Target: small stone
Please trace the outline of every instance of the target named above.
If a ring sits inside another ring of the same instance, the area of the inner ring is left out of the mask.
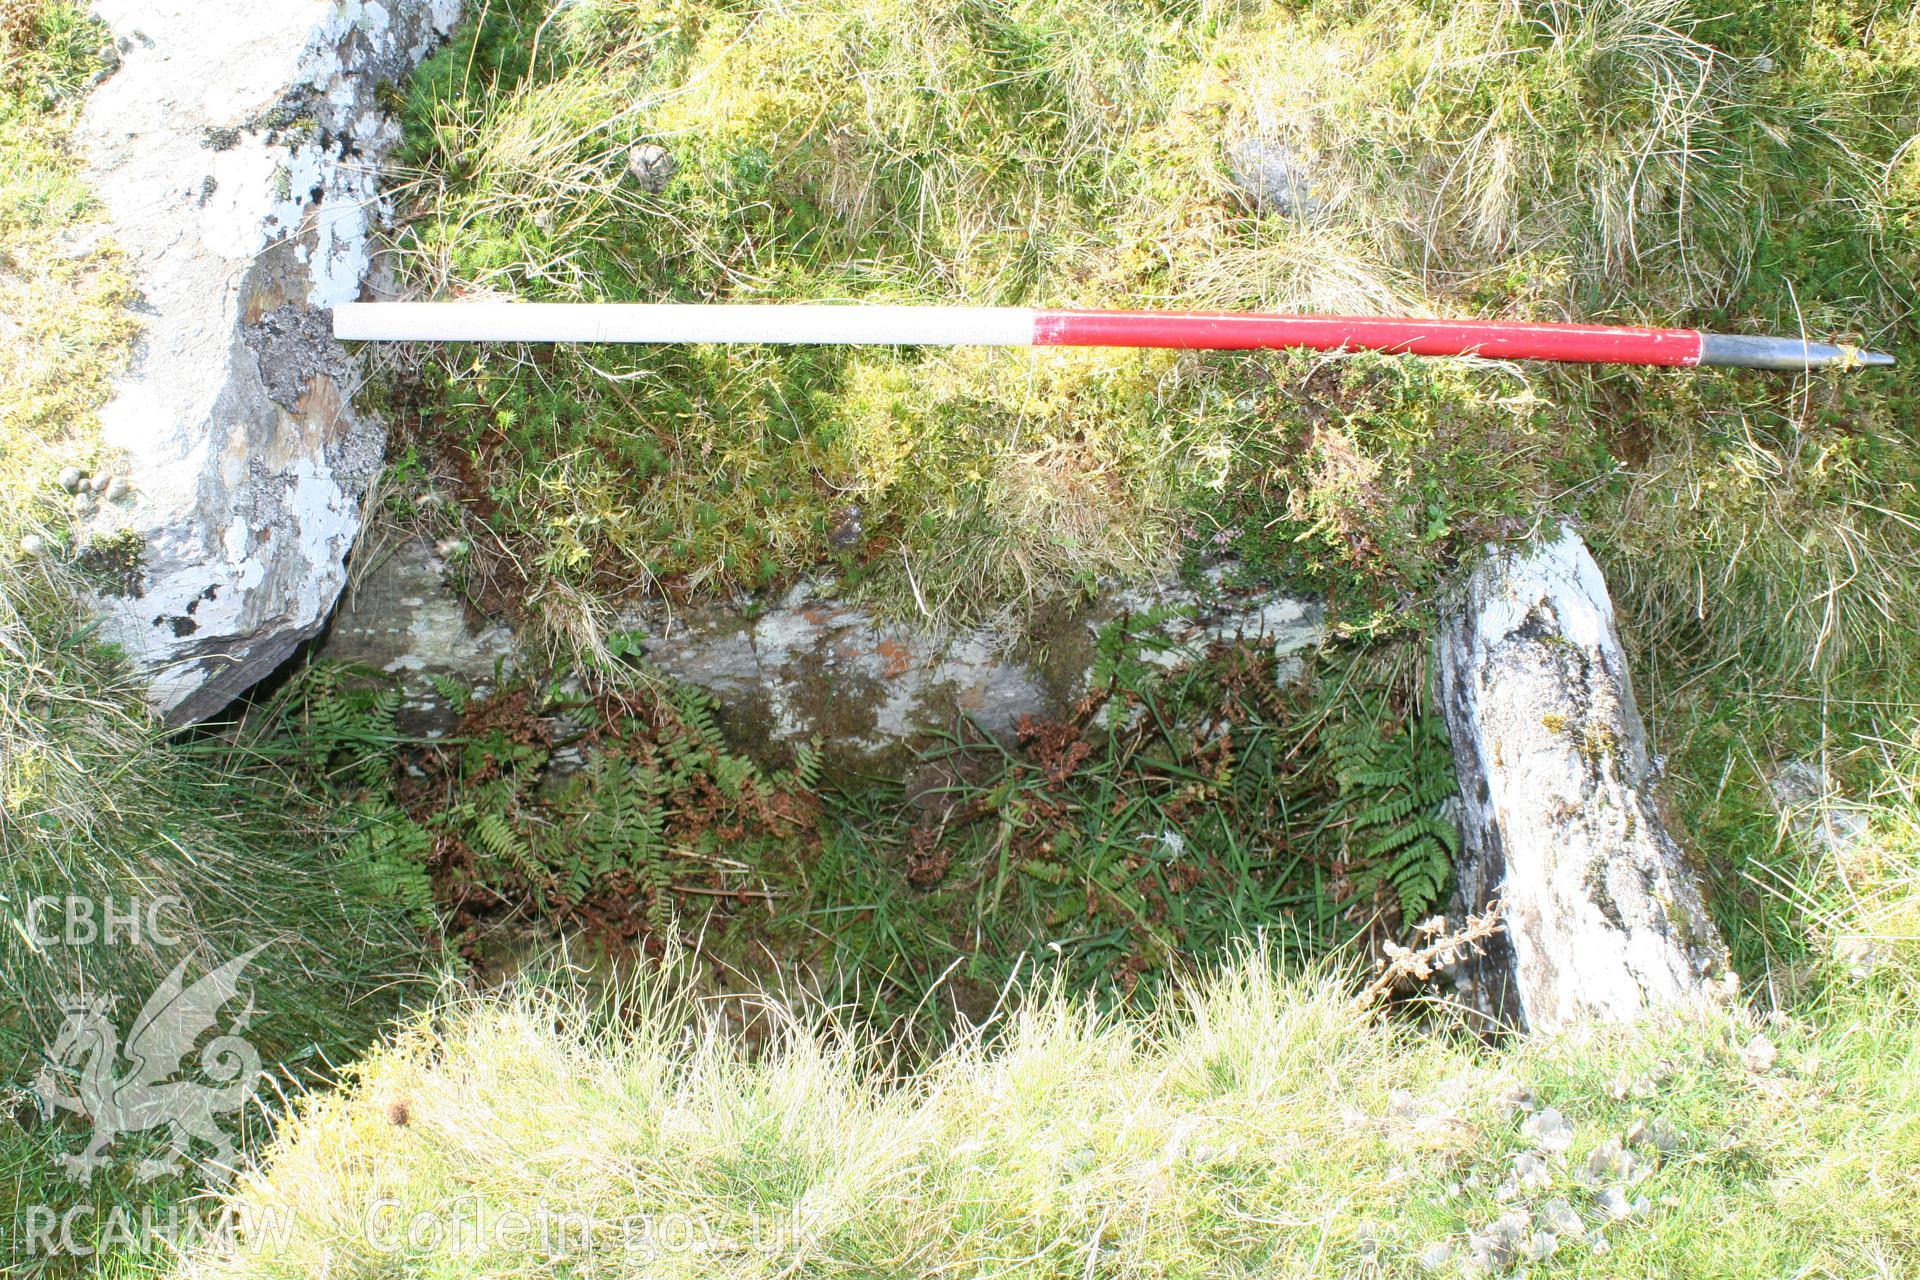
[[[1595,1255],[1603,1255],[1609,1252],[1611,1247],[1603,1233],[1597,1231],[1590,1234],[1587,1239],[1589,1250]]]
[[[1454,1247],[1450,1242],[1441,1241],[1430,1245],[1418,1255],[1419,1266],[1431,1273],[1441,1271],[1454,1258]]]
[[[89,493],[93,492],[95,485],[95,481],[89,477],[83,477],[78,481],[74,491],[78,493]]]
[[[60,486],[70,493],[77,492],[79,485],[85,477],[83,472],[78,468],[70,466],[62,469],[58,474],[57,479]]]
[[[1644,1073],[1637,1076],[1630,1077],[1623,1074],[1615,1079],[1609,1090],[1610,1096],[1617,1100],[1623,1100],[1629,1097],[1644,1099],[1653,1096],[1658,1090],[1658,1085],[1652,1075]]]
[[[104,497],[107,491],[111,486],[116,477],[109,473],[93,475],[89,486],[91,491],[97,496]]]
[[[1325,210],[1325,202],[1316,194],[1312,179],[1301,156],[1286,144],[1258,139],[1246,139],[1229,146],[1227,156],[1234,178],[1245,194],[1262,210],[1293,218],[1314,218]]]
[[[1834,958],[1850,978],[1857,981],[1869,978],[1887,957],[1886,950],[1871,939],[1854,936],[1838,938],[1834,944]]]
[[[1574,1133],[1572,1124],[1555,1108],[1549,1107],[1530,1117],[1521,1127],[1521,1134],[1548,1154],[1564,1151],[1572,1144]]]
[[[1618,1138],[1609,1138],[1591,1151],[1584,1167],[1585,1180],[1591,1185],[1598,1185],[1613,1179],[1625,1177],[1630,1170],[1631,1158]]]
[[[863,513],[859,505],[850,505],[839,514],[829,532],[828,539],[832,546],[839,549],[846,549],[858,546],[864,540]]]
[[[1628,1148],[1650,1147],[1662,1154],[1669,1154],[1678,1149],[1682,1135],[1678,1129],[1662,1117],[1655,1117],[1650,1120],[1645,1118],[1636,1120],[1625,1133],[1621,1141]]]
[[[75,517],[83,519],[92,515],[97,508],[97,502],[91,493],[83,492],[76,492],[71,501],[71,508]]]
[[[1618,1221],[1631,1217],[1635,1208],[1623,1191],[1616,1187],[1610,1187],[1598,1193],[1595,1199],[1596,1206],[1609,1218]]]
[[[1546,1187],[1551,1180],[1551,1174],[1546,1161],[1538,1154],[1527,1152],[1515,1156],[1513,1162],[1513,1177],[1518,1186],[1527,1189],[1538,1189]]]
[[[1742,1060],[1748,1071],[1755,1073],[1764,1073],[1773,1067],[1778,1057],[1778,1050],[1769,1038],[1762,1034],[1757,1034],[1740,1050]]]
[[[28,534],[21,537],[18,544],[19,551],[24,555],[34,557],[44,554],[47,548],[45,539],[35,534]]]
[[[1647,1126],[1647,1136],[1656,1150],[1663,1154],[1671,1154],[1680,1148],[1684,1139],[1683,1132],[1663,1117],[1654,1117]]]
[[[1531,1237],[1531,1217],[1523,1210],[1514,1210],[1503,1214],[1484,1231],[1470,1234],[1468,1244],[1474,1261],[1491,1271],[1505,1271],[1526,1249]]]
[[[662,192],[677,170],[677,162],[666,148],[654,143],[636,144],[629,152],[627,168],[643,191],[655,194]]]
[[[1586,1235],[1584,1220],[1566,1199],[1556,1197],[1543,1203],[1536,1212],[1536,1220],[1548,1229],[1560,1236],[1578,1240]]]
[[[1554,1253],[1558,1247],[1558,1237],[1552,1233],[1545,1231],[1536,1231],[1531,1235],[1525,1250],[1526,1257],[1532,1261],[1543,1261]]]
[[[124,476],[114,476],[105,491],[106,501],[118,503],[125,500],[133,491],[130,483]]]
[[[1496,1237],[1516,1245],[1524,1241],[1532,1224],[1531,1214],[1523,1210],[1516,1210],[1500,1215],[1489,1229]]]

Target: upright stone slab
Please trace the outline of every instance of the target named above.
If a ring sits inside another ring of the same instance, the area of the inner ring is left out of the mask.
[[[460,0],[100,0],[95,9],[111,26],[122,64],[91,96],[80,131],[92,183],[131,262],[145,324],[132,367],[104,412],[101,473],[122,476],[129,485],[86,517],[85,535],[137,566],[97,600],[106,634],[151,673],[151,701],[172,723],[187,723],[219,710],[319,630],[345,580],[343,561],[358,535],[365,487],[382,462],[383,425],[351,410],[356,368],[330,335],[330,305],[358,297],[373,268],[373,234],[387,210],[379,194],[380,165],[400,136],[382,102],[456,22]]]
[[[1651,794],[1654,773],[1602,574],[1577,534],[1566,528],[1529,548],[1491,550],[1446,604],[1436,643],[1440,695],[1455,754],[1462,804],[1459,906],[1475,913],[1498,897],[1505,930],[1484,955],[1468,961],[1457,976],[1470,999],[1502,1023],[1546,1031],[1585,1017],[1627,1021],[1647,1009],[1715,1002],[1734,989],[1725,949],[1706,910],[1692,869],[1662,823]]]

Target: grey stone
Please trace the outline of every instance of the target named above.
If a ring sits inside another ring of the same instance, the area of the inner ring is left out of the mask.
[[[42,555],[46,550],[47,544],[44,538],[35,534],[26,534],[19,539],[18,547],[21,554],[32,557]]]
[[[1810,849],[1844,858],[1869,840],[1869,821],[1863,810],[1848,805],[1820,760],[1799,760],[1779,768],[1768,781],[1773,802],[1791,831]]]
[[[1260,209],[1287,217],[1312,218],[1323,212],[1326,203],[1316,194],[1312,178],[1301,156],[1285,143],[1249,137],[1227,146],[1227,158],[1236,183]]]
[[[1763,1034],[1757,1034],[1739,1050],[1742,1061],[1748,1071],[1758,1074],[1770,1071],[1778,1059],[1778,1050],[1771,1040]]]
[[[405,733],[427,737],[445,735],[460,718],[435,685],[434,677],[446,678],[482,694],[518,669],[522,661],[512,629],[481,618],[447,586],[444,558],[423,543],[410,541],[372,560],[343,595],[318,656],[364,665],[398,677],[404,698],[395,723]]]
[[[1640,1206],[1646,1202],[1630,1200],[1624,1191],[1617,1187],[1607,1187],[1595,1195],[1595,1204],[1610,1220],[1619,1221],[1627,1219],[1642,1211]]]
[[[125,477],[115,476],[107,487],[104,495],[108,501],[117,503],[123,501],[131,495],[132,487],[130,483]]]
[[[1656,1150],[1663,1154],[1671,1154],[1680,1149],[1684,1139],[1683,1132],[1663,1117],[1655,1117],[1648,1126],[1648,1136]]]
[[[1587,1017],[1628,1021],[1647,1009],[1724,1003],[1736,990],[1726,951],[1704,906],[1695,871],[1666,830],[1654,802],[1647,745],[1602,574],[1576,533],[1566,527],[1536,543],[1518,548],[1492,548],[1444,603],[1435,642],[1440,697],[1454,752],[1462,803],[1457,911],[1481,913],[1498,900],[1503,931],[1477,956],[1469,957],[1453,971],[1463,997],[1500,1023],[1547,1031]]]
[[[1282,660],[1281,679],[1298,673],[1301,653],[1322,638],[1323,610],[1317,602],[1231,588],[1228,566],[1216,566],[1195,588],[1176,580],[1107,592],[1093,603],[1063,603],[1047,611],[1035,637],[1011,646],[989,626],[953,632],[879,620],[863,606],[837,596],[828,580],[803,582],[776,596],[680,606],[636,605],[617,617],[614,629],[630,637],[650,666],[714,696],[720,721],[736,745],[774,763],[817,738],[828,770],[879,769],[899,764],[913,744],[968,720],[996,735],[1012,735],[1023,716],[1064,719],[1085,694],[1099,630],[1125,613],[1137,618],[1171,605],[1188,612],[1157,625],[1164,646],[1142,656],[1167,668],[1199,656],[1213,641],[1237,638],[1268,647]],[[408,542],[361,574],[338,611],[318,657],[364,664],[403,676],[409,732],[445,732],[455,719],[433,687],[432,676],[490,683],[497,661],[512,670],[531,667],[507,625],[478,616],[446,587],[446,556],[420,542]]]
[[[1584,1181],[1591,1185],[1602,1185],[1610,1181],[1638,1182],[1647,1171],[1627,1148],[1619,1138],[1610,1138],[1592,1148],[1583,1168]]]
[[[1551,1181],[1551,1173],[1545,1160],[1538,1153],[1524,1152],[1515,1156],[1513,1162],[1513,1181],[1520,1190],[1536,1190],[1546,1187]]]
[[[1469,1234],[1468,1246],[1473,1262],[1492,1271],[1504,1271],[1525,1255],[1531,1241],[1532,1218],[1525,1210],[1513,1210],[1501,1215],[1484,1231]]]
[[[859,505],[851,505],[844,510],[835,521],[829,532],[829,544],[836,548],[841,549],[856,547],[864,540],[863,512]]]
[[[1529,1117],[1521,1126],[1522,1136],[1535,1144],[1543,1151],[1550,1153],[1565,1151],[1573,1142],[1574,1128],[1564,1115],[1555,1108],[1549,1107]]]
[[[1539,1223],[1559,1236],[1576,1240],[1584,1238],[1586,1233],[1583,1219],[1567,1200],[1556,1197],[1541,1204],[1534,1215]]]
[[[98,505],[96,500],[90,492],[83,490],[74,494],[70,501],[71,510],[74,516],[79,519],[85,519],[94,513]]]
[[[61,488],[70,493],[77,492],[80,484],[86,475],[79,468],[70,466],[64,468],[58,473],[57,481]]]
[[[1419,1265],[1425,1270],[1431,1272],[1440,1272],[1454,1258],[1454,1247],[1450,1242],[1441,1241],[1431,1244],[1421,1251],[1418,1257]]]
[[[1644,1099],[1652,1097],[1658,1092],[1658,1084],[1650,1074],[1643,1073],[1633,1077],[1622,1074],[1616,1077],[1609,1088],[1609,1095],[1618,1101],[1629,1097]]]
[[[381,166],[400,134],[380,100],[453,26],[458,0],[99,0],[94,7],[118,37],[122,65],[89,99],[78,134],[89,175],[141,293],[146,328],[101,420],[104,453],[139,480],[97,513],[95,535],[137,534],[145,550],[133,589],[95,598],[104,633],[148,672],[150,701],[173,724],[214,713],[318,632],[346,580],[344,562],[360,531],[362,498],[382,459],[383,424],[352,409],[353,361],[330,337],[329,309],[379,283],[374,244],[388,206],[380,190]]]
[[[1654,1117],[1650,1119],[1637,1119],[1623,1137],[1622,1142],[1629,1147],[1651,1147],[1661,1154],[1670,1154],[1679,1149],[1683,1137],[1678,1129],[1663,1117]]]
[[[1836,938],[1833,943],[1833,960],[1847,976],[1855,980],[1864,980],[1872,976],[1893,954],[1890,948],[1872,938],[1851,934]]]
[[[631,148],[628,157],[628,169],[642,190],[656,194],[662,191],[677,171],[677,162],[666,148],[655,143],[641,143]]]

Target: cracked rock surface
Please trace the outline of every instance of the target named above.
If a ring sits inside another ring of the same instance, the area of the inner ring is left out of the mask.
[[[130,582],[95,599],[105,633],[149,673],[151,702],[173,724],[203,719],[272,670],[321,627],[345,581],[344,561],[360,530],[362,496],[382,461],[383,425],[351,409],[354,362],[331,338],[328,307],[357,297],[375,272],[374,237],[387,210],[379,191],[380,166],[400,132],[378,100],[445,36],[459,16],[459,0],[101,0],[94,8],[112,29],[121,63],[89,99],[79,134],[91,181],[140,290],[144,332],[102,418],[103,453],[130,501],[75,510],[89,540],[139,546]]]
[[[1647,1009],[1722,1001],[1734,987],[1725,948],[1705,908],[1694,870],[1664,826],[1653,799],[1654,771],[1602,574],[1577,533],[1566,528],[1523,549],[1493,549],[1445,604],[1435,640],[1439,692],[1455,755],[1461,798],[1460,908],[1477,913],[1498,897],[1504,929],[1482,955],[1465,961],[1455,975],[1469,1001],[1502,1023],[1547,1031],[1585,1017],[1627,1021]]]

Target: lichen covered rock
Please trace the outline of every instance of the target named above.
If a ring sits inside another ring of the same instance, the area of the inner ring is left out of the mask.
[[[829,770],[875,769],[896,763],[914,742],[967,720],[993,733],[1012,734],[1022,716],[1065,717],[1086,691],[1101,630],[1125,615],[1153,632],[1141,658],[1169,667],[1198,655],[1212,641],[1238,639],[1268,646],[1297,670],[1297,654],[1320,641],[1324,620],[1318,602],[1231,588],[1226,570],[1217,568],[1196,586],[1171,580],[1109,593],[1092,603],[1059,604],[1030,636],[1014,645],[986,626],[954,633],[878,620],[867,608],[836,596],[829,582],[804,582],[769,598],[633,607],[619,622],[623,642],[656,669],[713,695],[721,723],[737,747],[772,763],[817,738]],[[476,614],[447,587],[439,556],[425,544],[414,541],[372,567],[343,602],[319,656],[398,674],[405,696],[400,727],[419,735],[449,732],[456,720],[434,678],[489,687],[500,672],[532,669],[507,626]]]
[[[1485,954],[1466,962],[1458,976],[1469,998],[1502,1023],[1548,1030],[1588,1016],[1623,1021],[1649,1009],[1718,1001],[1733,989],[1725,949],[1703,903],[1695,874],[1662,822],[1653,800],[1654,771],[1602,574],[1577,534],[1564,527],[1556,536],[1526,548],[1492,550],[1447,602],[1435,644],[1442,706],[1452,740],[1461,792],[1460,907],[1476,914],[1497,898],[1505,928]]]
[[[121,64],[90,98],[80,132],[91,179],[140,289],[145,328],[131,367],[102,416],[102,452],[123,484],[117,500],[74,513],[91,539],[138,539],[138,573],[97,597],[105,633],[151,674],[151,701],[174,724],[204,718],[273,669],[321,627],[345,580],[344,561],[361,527],[360,502],[382,459],[383,426],[350,406],[355,366],[330,335],[329,307],[356,298],[375,270],[374,237],[387,208],[379,193],[380,164],[399,138],[399,127],[380,102],[454,25],[460,0],[103,0],[95,8],[113,29]]]

